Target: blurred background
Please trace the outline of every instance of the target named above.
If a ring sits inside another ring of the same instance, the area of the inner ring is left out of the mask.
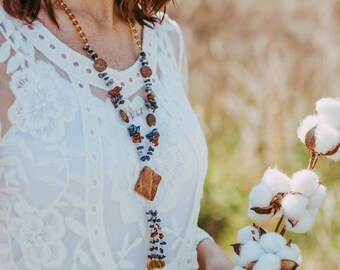
[[[296,132],[299,122],[308,114],[314,113],[315,102],[321,97],[332,96],[340,96],[340,0],[260,0],[178,0],[176,7],[169,7],[170,16],[178,22],[182,28],[187,45],[190,73],[190,98],[205,132],[209,149],[209,169],[207,174],[199,224],[209,232],[230,256],[232,252],[230,244],[235,242],[237,231],[241,228],[252,223],[247,216],[248,195],[251,189],[260,179],[265,169],[271,166],[276,166],[290,175],[295,171],[308,167],[309,153],[297,139]],[[303,269],[313,270],[318,269],[335,270],[340,268],[340,164],[322,157],[315,169],[328,189],[327,199],[312,231],[304,235],[288,234],[287,236],[299,245],[302,250],[303,262]]]

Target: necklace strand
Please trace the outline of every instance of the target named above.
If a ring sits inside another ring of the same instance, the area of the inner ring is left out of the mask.
[[[150,78],[152,75],[152,71],[147,60],[147,56],[143,49],[142,43],[138,34],[135,23],[130,20],[128,22],[135,44],[139,53],[139,60],[141,64],[140,73],[144,79],[145,89],[145,106],[149,112],[146,117],[146,121],[149,127],[155,127],[144,136],[149,140],[149,147],[145,148],[142,144],[144,137],[141,135],[140,126],[130,124],[130,120],[123,108],[125,100],[122,94],[122,87],[117,85],[113,87],[114,81],[105,71],[108,66],[105,60],[98,55],[91,47],[81,26],[72,12],[62,0],[58,0],[61,8],[65,11],[82,40],[83,45],[83,49],[92,60],[94,69],[98,72],[98,76],[104,81],[106,86],[112,88],[108,92],[111,101],[114,107],[118,112],[121,118],[128,126],[128,133],[136,147],[137,152],[142,162],[146,162],[150,160],[159,142],[160,133],[156,127],[156,117],[154,113],[158,107],[152,87],[152,83]],[[158,268],[164,268],[166,264],[164,260],[165,256],[163,247],[166,243],[164,237],[160,224],[161,220],[158,215],[158,211],[151,208],[146,211],[148,227],[150,232],[149,245],[150,243],[147,266],[147,270],[152,270]],[[158,186],[162,177],[158,175],[150,168],[146,166],[143,169],[135,187],[135,191],[150,201],[153,201],[156,195]],[[150,187],[145,188],[146,184]]]

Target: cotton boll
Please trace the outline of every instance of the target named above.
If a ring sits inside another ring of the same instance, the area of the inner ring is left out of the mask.
[[[271,192],[266,186],[259,184],[253,188],[249,196],[249,203],[257,207],[265,207],[269,205],[273,197]]]
[[[319,186],[315,193],[310,197],[309,198],[309,207],[316,208],[320,207],[324,201],[326,194],[326,190],[327,188],[323,185],[319,185]]]
[[[294,257],[294,261],[297,261],[300,256],[300,249],[297,245],[292,243],[291,245],[290,243],[290,248],[294,254],[295,258]]]
[[[326,157],[332,160],[336,161],[340,160],[340,147],[339,150],[334,154]]]
[[[237,236],[237,242],[243,244],[249,241],[253,241],[254,238],[257,242],[258,241],[260,237],[259,232],[257,229],[251,226],[247,226],[239,230]]]
[[[319,153],[323,153],[324,154],[336,148],[340,141],[339,131],[335,128],[332,127],[325,123],[320,123],[315,130],[315,151]]]
[[[282,201],[282,207],[284,215],[290,219],[297,219],[301,218],[306,210],[306,207],[308,203],[308,199],[304,196],[300,194],[287,194]]]
[[[319,184],[319,179],[318,177],[313,171],[305,169],[295,173],[292,177],[291,185],[293,193],[294,192],[302,193],[304,196],[308,197],[314,194],[318,188]]]
[[[280,270],[281,266],[281,262],[279,257],[277,255],[269,254],[264,254],[254,266],[253,270]]]
[[[323,98],[316,102],[316,109],[319,114],[323,118],[331,125],[337,128],[340,128],[340,100],[338,99],[327,98]]]
[[[296,262],[300,265],[298,266],[301,266],[303,261],[302,262],[302,258],[303,257],[299,256]]]
[[[297,224],[293,227],[290,222],[286,219],[285,222],[286,229],[287,231],[291,231],[297,233],[304,233],[308,231],[313,225],[315,220],[314,219],[314,218],[310,212],[311,211],[306,210],[303,216],[298,220]]]
[[[270,232],[262,236],[259,242],[262,248],[265,252],[275,254],[285,247],[286,243],[286,239],[279,234],[274,232]]]
[[[249,204],[248,213],[248,217],[253,220],[260,223],[265,223],[269,221],[273,216],[272,214],[258,214],[254,211],[250,209],[254,206],[250,205]]]
[[[309,115],[301,122],[299,128],[297,129],[297,133],[298,137],[301,141],[301,142],[305,144],[305,138],[307,133],[313,128],[319,124],[320,120],[318,115]]]
[[[289,246],[285,246],[284,248],[280,250],[277,254],[277,256],[279,256],[281,260],[285,259],[287,260],[291,260],[295,261],[296,257],[293,251],[292,250]]]
[[[258,242],[254,241],[249,241],[243,245],[241,250],[240,257],[241,261],[241,265],[247,265],[251,262],[253,261],[257,261],[264,253]]]
[[[247,266],[246,265],[242,265],[241,258],[241,257],[234,252],[233,252],[232,256],[237,265],[243,266]]]
[[[276,195],[278,193],[283,192],[281,193],[289,192],[291,188],[290,183],[290,178],[286,175],[277,169],[273,168],[267,170],[266,171],[262,179],[262,183],[268,187],[271,191],[272,195]]]

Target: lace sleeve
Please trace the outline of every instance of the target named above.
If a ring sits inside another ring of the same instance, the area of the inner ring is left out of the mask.
[[[201,228],[197,226],[195,234],[196,248],[200,242],[201,241],[205,239],[211,239],[213,242],[214,240],[206,231]]]
[[[184,92],[188,95],[189,88],[188,79],[188,64],[186,50],[185,42],[182,31],[180,27],[176,22],[172,20],[167,16],[165,18],[165,22],[168,34],[170,38],[171,43],[175,53],[178,67],[179,68],[180,76]]]

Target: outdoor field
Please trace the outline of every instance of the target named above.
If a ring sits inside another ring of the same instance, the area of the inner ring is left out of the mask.
[[[175,8],[169,7],[169,15],[178,22],[182,29],[186,41],[189,60],[190,80],[190,99],[199,118],[205,133],[209,150],[209,167],[206,179],[199,224],[210,233],[229,255],[233,254],[230,245],[235,242],[237,232],[240,228],[253,223],[247,218],[248,195],[254,185],[259,182],[265,170],[269,167],[276,167],[290,175],[294,172],[307,167],[310,155],[304,145],[297,139],[296,130],[301,120],[306,116],[314,113],[316,101],[322,97],[340,97],[340,1],[336,0],[283,0],[178,0]],[[304,235],[288,233],[287,238],[292,240],[301,247],[304,270],[340,270],[340,163],[325,158],[321,158],[316,167],[316,171],[328,189],[327,196],[313,229]],[[276,224],[265,224],[270,229]]]

